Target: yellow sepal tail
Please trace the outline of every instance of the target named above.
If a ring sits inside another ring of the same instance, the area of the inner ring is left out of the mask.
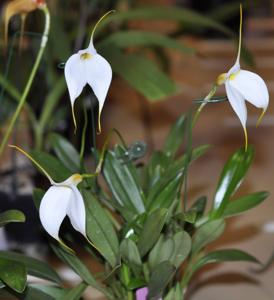
[[[244,130],[245,144],[245,151],[247,151],[248,143],[248,137],[247,130],[244,126],[243,130]]]
[[[261,122],[263,117],[264,117],[266,110],[264,109],[259,117],[257,121],[256,126],[257,128],[259,126]]]

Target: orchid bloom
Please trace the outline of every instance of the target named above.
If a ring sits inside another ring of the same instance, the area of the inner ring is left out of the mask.
[[[65,65],[65,77],[69,92],[71,102],[73,121],[76,129],[76,120],[74,112],[74,103],[76,99],[81,93],[86,84],[87,84],[92,88],[94,93],[98,100],[99,104],[98,131],[101,132],[101,127],[100,123],[101,113],[111,81],[112,77],[112,70],[110,65],[107,60],[97,53],[96,49],[94,48],[93,41],[94,32],[101,21],[109,14],[114,11],[110,11],[102,17],[100,19],[95,26],[92,32],[89,46],[86,49],[78,51],[78,53],[72,55],[68,60]]]
[[[68,216],[73,227],[85,237],[89,241],[86,234],[86,214],[84,201],[80,192],[77,188],[77,186],[83,179],[85,175],[74,174],[64,181],[60,183],[55,182],[41,165],[37,162],[26,152],[22,149],[13,145],[9,146],[19,151],[31,160],[45,175],[49,179],[51,186],[46,192],[41,201],[39,210],[39,214],[42,225],[49,235],[51,236],[68,249],[71,250],[68,246],[66,246],[59,236],[59,229],[66,215]]]
[[[242,6],[240,6],[240,18],[239,41],[238,52],[236,61],[232,68],[226,73],[221,74],[217,79],[217,85],[225,84],[226,91],[228,100],[240,120],[241,123],[244,130],[245,140],[245,149],[247,148],[248,142],[248,137],[246,127],[247,115],[247,111],[246,107],[245,100],[249,102],[258,108],[260,108],[263,110],[257,122],[257,126],[258,126],[267,109],[269,101],[269,95],[268,90],[264,81],[260,76],[255,73],[241,69],[240,64],[241,43],[242,37]]]
[[[46,4],[45,0],[13,0],[6,5],[4,12],[4,23],[5,45],[7,48],[8,38],[8,27],[10,19],[15,15],[20,14],[22,22],[21,23],[21,34],[20,43],[21,45],[23,30],[24,32],[25,21],[27,14],[35,10],[35,9],[39,9],[43,8]]]

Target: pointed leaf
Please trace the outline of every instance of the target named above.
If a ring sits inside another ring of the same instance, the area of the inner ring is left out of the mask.
[[[38,291],[51,297],[54,299],[60,299],[58,298],[63,297],[68,293],[68,289],[59,287],[57,286],[53,286],[42,284],[28,284],[27,292],[26,292],[27,294],[34,293],[34,295],[36,291],[31,291],[30,293],[30,290],[38,290]],[[39,299],[38,297],[34,300],[38,299],[37,298],[40,300],[40,296]]]
[[[126,81],[134,88],[144,96],[152,101],[159,100],[176,93],[177,89],[173,81],[151,60],[145,57],[138,54],[126,54],[119,50],[114,47],[110,49],[105,49],[102,53],[104,56],[110,63],[115,73],[119,75]]]
[[[0,213],[0,226],[4,226],[9,223],[14,222],[25,222],[25,216],[21,211],[15,210],[9,210],[2,213]]]
[[[45,191],[41,189],[37,188],[35,188],[33,189],[33,193],[32,195],[35,206],[37,210],[39,210],[40,204],[43,197],[45,193]]]
[[[194,49],[186,45],[181,41],[177,41],[173,38],[157,33],[144,31],[132,30],[125,31],[119,31],[114,33],[110,35],[98,44],[97,45],[97,49],[103,49],[106,47],[112,47],[114,46],[120,48],[134,47],[143,46],[147,47],[156,46],[165,48],[169,48],[177,50],[185,54],[191,54],[196,53]]]
[[[142,264],[142,263],[139,251],[135,243],[135,242],[128,238],[122,241],[120,248],[121,255],[124,261],[129,264],[139,266],[143,265]]]
[[[164,300],[182,300],[183,298],[182,289],[179,283],[177,283],[176,286],[169,290],[168,294],[164,297]]]
[[[211,28],[219,31],[230,36],[233,34],[229,29],[219,23],[204,15],[189,9],[167,6],[149,6],[139,8],[133,9],[128,11],[120,12],[111,16],[100,26],[100,30],[110,22],[117,21],[117,22],[126,21],[137,19],[159,20],[172,20],[176,21],[181,22],[186,25],[196,28],[201,28],[207,29]]]
[[[175,244],[173,239],[169,237],[165,239],[163,234],[161,235],[157,242],[149,254],[149,259],[148,261],[150,269],[154,269],[157,265],[164,261],[168,261],[172,255],[173,252],[175,247]]]
[[[107,183],[115,199],[117,209],[121,211],[124,217],[129,220],[133,220],[131,218],[137,214],[142,214],[145,210],[143,200],[144,196],[142,191],[136,179],[135,168],[131,162],[127,163],[122,163],[120,159],[123,155],[125,151],[122,147],[118,147],[113,151],[109,151],[106,155],[104,165],[103,173]]]
[[[58,300],[79,300],[84,292],[88,285],[86,283],[82,282],[73,288],[65,295],[62,297],[56,299]]]
[[[191,207],[189,211],[191,212],[192,211],[197,213],[197,218],[198,218],[202,217],[204,213],[206,208],[207,200],[206,196],[201,196],[201,197],[197,199]]]
[[[19,293],[23,292],[26,286],[27,280],[27,274],[26,269],[24,264],[20,262],[15,262],[11,260],[4,258],[0,258],[0,279],[9,287],[13,290]]]
[[[176,268],[179,268],[182,263],[187,257],[189,254],[191,250],[191,239],[189,235],[186,231],[179,231],[181,232],[177,232],[172,238],[172,239],[174,242],[174,250],[171,257],[170,256],[169,260]]]
[[[44,152],[35,150],[34,151],[30,151],[30,154],[32,157],[34,159],[47,171],[52,178],[53,179],[58,182],[61,182],[68,178],[72,173],[58,160],[53,156]]]
[[[210,221],[204,224],[200,227],[198,228],[193,237],[192,242],[192,254],[198,253],[200,250],[210,243],[216,240],[223,233],[225,226],[224,220],[222,219],[218,219],[216,220]]]
[[[255,207],[261,203],[269,196],[269,192],[259,192],[247,195],[246,195],[230,202],[227,205],[224,211],[223,217],[229,217],[237,215]]]
[[[219,181],[215,195],[213,207],[210,216],[212,218],[216,218],[221,217],[231,197],[240,185],[246,173],[249,168],[254,156],[254,148],[251,146],[249,146],[246,151],[242,149],[237,150],[229,159],[226,163],[224,167],[221,175]]]
[[[72,144],[62,136],[58,134],[54,133],[51,133],[49,137],[49,141],[55,153],[59,159],[64,165],[67,169],[68,169],[73,173],[79,172],[80,168],[80,159],[79,154]]]
[[[152,211],[159,208],[169,208],[177,199],[178,191],[182,181],[183,173],[176,174],[176,173],[171,176],[162,177],[157,184],[154,185],[151,189],[148,195],[147,202],[147,209],[148,211]]]
[[[28,286],[26,290],[25,290],[23,299],[26,300],[38,300],[36,299],[43,300],[56,300],[57,298],[52,296],[44,291],[39,289],[33,288],[35,287],[30,286],[29,288]]]
[[[84,190],[82,192],[85,201],[86,211],[86,225],[87,235],[91,241],[96,247],[100,253],[110,264],[113,268],[117,265],[118,261],[119,253],[119,244],[118,240],[117,235],[110,220],[108,216],[100,204],[95,197],[90,191]]]
[[[221,249],[223,250],[219,250],[209,253],[205,256],[199,259],[193,266],[193,268],[194,272],[195,272],[202,267],[207,264],[213,263],[217,263],[229,261],[231,262],[234,261],[243,261],[256,263],[260,263],[255,257],[243,251],[235,249]]]
[[[96,288],[98,287],[98,285],[95,279],[91,273],[88,269],[81,261],[77,256],[70,254],[61,248],[61,247],[51,244],[51,246],[54,252],[60,259],[71,267],[82,279],[84,281],[90,285]]]
[[[184,139],[184,134],[186,130],[186,119],[185,115],[181,115],[176,121],[171,128],[171,129],[165,142],[163,150],[168,156],[174,156],[179,148],[182,144]]]
[[[153,212],[149,215],[148,216],[144,224],[144,226],[140,234],[140,237],[137,244],[139,250],[142,258],[149,250],[150,250],[158,239],[161,233],[163,227],[166,221],[168,213],[168,210],[163,208],[164,209],[158,209]]]
[[[164,289],[172,278],[175,273],[176,269],[170,262],[166,261],[164,261],[155,267],[152,271],[150,279],[148,286],[149,292],[149,298],[157,297],[160,298]]]
[[[0,259],[7,259],[14,262],[15,263],[23,263],[27,269],[27,273],[30,275],[58,283],[60,284],[62,282],[60,277],[59,276],[47,263],[31,257],[18,253],[7,251],[0,251]]]

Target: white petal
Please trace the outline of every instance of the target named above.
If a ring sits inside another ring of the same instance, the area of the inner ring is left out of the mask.
[[[86,217],[85,206],[83,198],[76,186],[72,185],[70,186],[73,192],[68,208],[67,213],[68,217],[69,216],[71,223],[75,230],[79,231],[81,233],[86,237]]]
[[[245,101],[242,95],[235,89],[230,84],[230,80],[228,80],[227,82],[226,80],[225,86],[228,99],[235,113],[236,113],[240,120],[243,127],[244,128],[246,128],[247,113]]]
[[[227,77],[229,78],[229,76],[232,76],[230,75],[235,74],[240,71],[240,65],[238,61],[235,62],[235,63],[230,69],[227,73]]]
[[[51,186],[42,199],[40,206],[39,213],[41,222],[44,228],[48,233],[50,235],[55,239],[59,240],[59,231],[61,224],[66,216],[71,196],[72,196],[73,192],[71,188],[62,186]]]
[[[78,54],[73,54],[68,60],[65,65],[65,70],[64,68],[66,82],[68,87],[71,102],[72,108],[74,104],[74,103],[76,99],[81,93],[83,89],[87,82],[86,78],[85,73],[84,61],[80,59],[80,55]]]
[[[234,87],[239,93],[241,93],[244,98],[252,104],[257,107],[266,110],[267,107],[269,102],[269,94],[266,85],[264,81],[260,76],[255,73],[249,71],[243,70],[241,70],[235,77],[234,79],[230,80],[230,85]]]
[[[94,92],[99,102],[99,119],[101,114],[101,113],[105,100],[111,81],[112,77],[112,70],[110,64],[101,55],[97,54],[85,61],[86,78],[89,85],[90,85]]]

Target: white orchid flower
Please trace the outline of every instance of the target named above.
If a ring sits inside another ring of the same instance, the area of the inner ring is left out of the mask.
[[[240,4],[240,18],[239,41],[238,52],[236,61],[232,68],[226,73],[221,74],[217,79],[217,85],[225,84],[226,91],[228,100],[240,120],[244,130],[245,140],[245,148],[247,148],[248,142],[248,137],[246,128],[247,114],[247,110],[245,100],[249,102],[258,108],[260,108],[263,110],[257,122],[257,126],[258,126],[267,109],[269,101],[269,95],[268,90],[264,81],[260,76],[255,73],[241,69],[240,64],[241,43],[242,39],[242,7]]]
[[[43,167],[37,162],[26,152],[22,149],[13,145],[9,146],[19,151],[31,160],[45,175],[49,179],[51,186],[46,192],[41,201],[39,210],[39,214],[42,225],[49,235],[51,236],[69,250],[72,251],[59,237],[59,229],[65,217],[68,216],[72,225],[76,231],[80,232],[87,240],[90,244],[91,243],[87,237],[86,232],[86,212],[83,198],[77,186],[83,179],[87,175],[74,174],[64,181],[59,183],[55,182]]]
[[[96,29],[100,22],[108,15],[114,11],[110,11],[100,18],[100,19],[95,26],[92,32],[89,46],[86,49],[78,51],[78,53],[72,55],[68,60],[65,65],[65,77],[70,97],[72,110],[73,120],[76,130],[76,120],[74,112],[74,104],[76,99],[81,93],[84,87],[88,84],[92,89],[99,102],[98,129],[99,132],[101,132],[101,126],[100,121],[102,109],[105,101],[106,97],[112,78],[112,70],[110,65],[106,59],[99,55],[94,47],[93,42],[93,37]]]

